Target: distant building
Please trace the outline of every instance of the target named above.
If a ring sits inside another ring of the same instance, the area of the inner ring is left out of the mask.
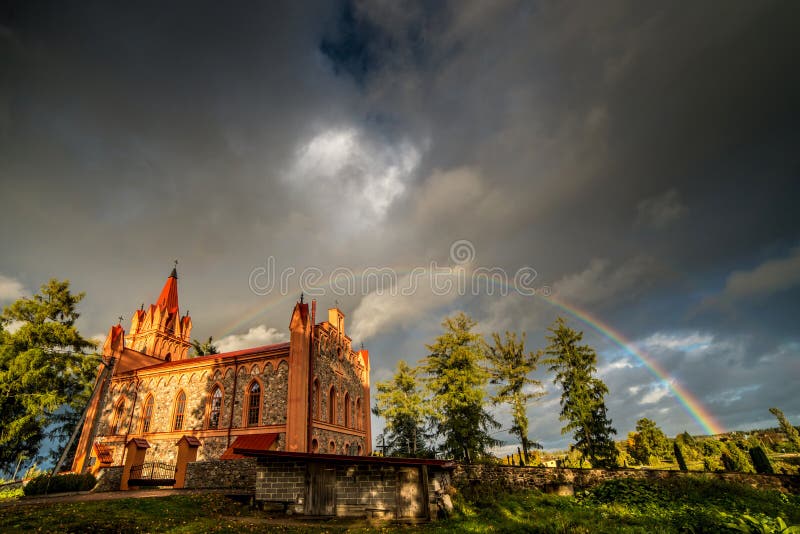
[[[367,350],[354,351],[345,333],[344,314],[337,307],[329,309],[327,320],[316,324],[316,303],[296,302],[289,321],[289,342],[194,358],[188,356],[191,340],[192,321],[188,313],[180,316],[177,273],[174,268],[155,303],[134,312],[129,333],[119,324],[111,327],[103,348],[103,359],[71,469],[75,472],[131,462],[123,451],[136,451],[138,462],[167,462],[239,458],[233,448],[359,456],[371,454],[369,355]]]

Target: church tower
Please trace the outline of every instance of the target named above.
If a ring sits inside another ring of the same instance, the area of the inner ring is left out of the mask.
[[[146,310],[144,306],[134,313],[129,334],[125,338],[125,345],[137,351],[166,361],[186,359],[191,342],[190,338],[192,322],[188,313],[181,318],[179,311],[178,298],[178,281],[177,268],[175,267],[170,274],[155,304],[150,305]]]

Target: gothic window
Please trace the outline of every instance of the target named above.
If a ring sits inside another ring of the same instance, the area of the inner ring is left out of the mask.
[[[317,439],[315,438],[313,438],[311,444],[311,452],[313,453],[317,453],[319,450],[319,444]]]
[[[184,392],[180,391],[177,396],[175,400],[173,422],[173,431],[178,431],[183,428],[184,420],[184,416],[186,401],[186,396]]]
[[[331,454],[335,454],[336,450],[336,445],[334,441],[332,439],[329,443],[329,448],[328,446],[329,451],[327,451]]]
[[[347,428],[351,426],[351,401],[349,392],[345,394],[344,401],[344,424]]]
[[[118,434],[121,428],[123,421],[123,417],[125,406],[125,401],[122,397],[116,404],[114,408],[113,417],[112,423],[111,434]]]
[[[154,403],[154,399],[151,393],[146,399],[142,409],[141,426],[141,433],[145,433],[150,432]]]
[[[215,386],[210,398],[209,415],[209,419],[208,428],[213,429],[219,428],[221,410],[222,408],[222,401],[223,397],[221,388],[219,386]]]
[[[313,383],[312,395],[313,409],[313,419],[320,420],[321,404],[320,389],[319,380],[315,379]]]
[[[253,380],[248,389],[247,414],[247,426],[255,426],[260,424],[261,387],[258,381]]]
[[[345,442],[343,450],[343,454],[346,455],[350,455],[350,444],[346,442]]]
[[[336,424],[336,390],[334,386],[331,386],[329,393],[328,406],[328,422],[332,424]]]
[[[357,455],[360,456],[363,454],[363,450],[361,444],[359,444],[357,448]]]
[[[356,401],[356,413],[355,428],[359,430],[363,429],[362,428],[362,421],[361,404],[361,400],[359,397]]]

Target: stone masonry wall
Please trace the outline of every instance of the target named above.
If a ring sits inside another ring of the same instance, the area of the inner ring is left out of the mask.
[[[120,490],[120,486],[122,478],[123,466],[111,466],[113,467],[100,468],[96,476],[97,482],[92,491],[95,492],[103,492],[116,491]]]
[[[185,483],[185,489],[236,489],[253,493],[256,488],[256,460],[251,458],[232,460],[214,460],[199,462],[191,462],[187,464]]]
[[[523,467],[492,465],[465,465],[459,464],[453,474],[453,484],[458,487],[481,486],[485,488],[495,488],[509,490],[544,488],[546,484],[559,482],[572,483],[577,490],[595,486],[606,480],[625,478],[647,479],[651,480],[687,476],[702,476],[741,483],[764,489],[775,489],[785,492],[800,493],[800,475],[764,475],[737,473],[690,473],[678,471],[621,469],[615,470]]]

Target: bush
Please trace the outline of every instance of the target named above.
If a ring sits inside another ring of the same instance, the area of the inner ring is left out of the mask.
[[[91,473],[81,474],[68,473],[70,474],[56,475],[51,477],[48,475],[40,475],[30,480],[24,487],[24,493],[27,496],[40,495],[47,493],[56,493],[65,492],[84,491],[92,489],[96,483],[96,479]]]
[[[750,448],[749,453],[751,457],[753,465],[757,473],[766,474],[774,474],[775,472],[771,463],[763,446],[759,444],[757,446]]]

